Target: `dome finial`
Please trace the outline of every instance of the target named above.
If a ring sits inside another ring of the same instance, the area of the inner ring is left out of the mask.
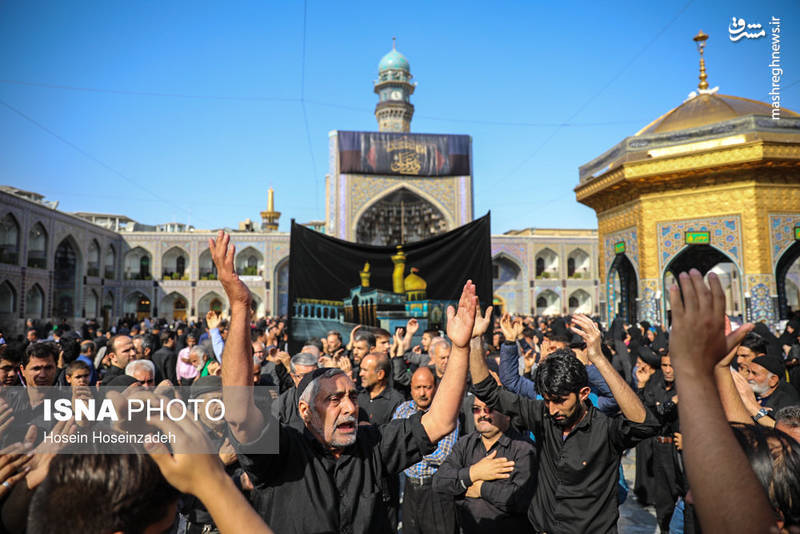
[[[700,71],[698,89],[702,91],[707,90],[709,85],[707,81],[707,77],[703,55],[704,53],[705,41],[710,37],[701,30],[693,39],[696,43],[697,48],[700,55]]]
[[[396,37],[394,36],[392,37],[393,43],[393,50],[396,50]]]

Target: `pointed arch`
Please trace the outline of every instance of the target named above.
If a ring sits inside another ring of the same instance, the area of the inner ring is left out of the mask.
[[[26,316],[35,319],[39,319],[44,318],[45,310],[45,299],[44,292],[38,283],[34,283],[28,290],[26,294],[25,311]]]
[[[536,314],[541,315],[557,315],[561,314],[560,296],[553,291],[549,289],[547,289],[538,294],[536,300]]]
[[[161,302],[159,305],[160,316],[168,319],[169,320],[178,320],[185,321],[187,318],[187,311],[189,307],[189,297],[178,291],[173,291],[161,298]]]
[[[86,299],[84,307],[85,317],[90,318],[96,318],[99,314],[99,297],[97,292],[93,289],[89,289],[86,295]]]
[[[20,225],[15,216],[9,212],[4,215],[0,222],[0,263],[12,264],[16,265],[19,260],[20,236]]]
[[[28,249],[27,266],[31,268],[46,269],[47,265],[48,234],[44,226],[41,222],[37,222],[30,228],[28,239]]]
[[[104,278],[109,279],[114,279],[116,270],[116,250],[113,244],[109,244],[106,250],[104,258]]]
[[[359,237],[359,226],[366,213],[392,197],[393,195],[410,194],[419,198],[434,207],[444,223],[444,228],[439,229],[435,232],[430,233],[424,237],[435,235],[455,228],[457,224],[449,210],[436,198],[408,182],[403,182],[388,188],[378,194],[370,201],[366,203],[358,209],[352,219],[351,226],[349,230],[350,235],[349,237],[352,241],[363,242]],[[410,242],[407,238],[405,241]]]
[[[176,245],[168,249],[162,256],[161,260],[162,274],[162,278],[166,280],[170,279],[177,280],[189,280],[189,255],[183,247]]]
[[[17,290],[10,281],[6,280],[0,286],[0,314],[14,314],[17,310]]]
[[[198,316],[203,317],[210,309],[218,312],[225,312],[228,308],[227,299],[212,289],[206,293],[198,300],[197,307],[197,312]]]
[[[568,254],[567,263],[567,278],[582,278],[587,279],[591,278],[591,256],[587,251],[580,247],[577,247]]]
[[[568,298],[568,309],[570,314],[575,313],[580,313],[588,315],[591,315],[593,311],[592,299],[590,294],[583,289],[577,289],[570,294]]]
[[[277,262],[273,273],[274,301],[273,311],[275,315],[281,316],[289,314],[288,307],[289,275],[289,256],[287,255]]]
[[[199,280],[217,280],[217,270],[212,258],[211,251],[207,248],[200,254],[198,262],[199,272]]]
[[[80,245],[70,233],[60,241],[55,251],[53,277],[53,316],[62,318],[79,316],[82,306],[80,301],[82,281],[82,261]]]
[[[151,315],[152,305],[151,298],[143,293],[142,291],[135,290],[126,295],[123,304],[123,311],[126,316],[133,317],[137,320],[141,320],[150,316]]]
[[[152,256],[151,252],[141,246],[137,246],[126,252],[124,262],[124,267],[125,279],[132,280],[152,280]]]
[[[538,251],[535,256],[536,274],[536,278],[559,278],[559,257],[557,253],[550,248],[547,247]]]
[[[100,275],[100,253],[101,249],[97,239],[92,239],[89,244],[87,252],[87,275],[96,277]]]
[[[261,251],[252,246],[247,246],[237,253],[235,260],[235,266],[237,273],[241,276],[256,276],[263,277],[264,263],[264,257]]]

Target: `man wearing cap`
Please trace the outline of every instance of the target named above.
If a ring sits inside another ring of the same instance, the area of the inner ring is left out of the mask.
[[[249,331],[251,294],[236,274],[234,267],[235,247],[229,246],[231,237],[220,230],[216,240],[208,240],[219,278],[230,302],[231,317],[222,376],[226,420],[238,445],[240,463],[253,477],[253,484],[260,489],[254,501],[257,510],[275,531],[283,533],[331,532],[348,533],[387,532],[390,528],[387,512],[380,490],[382,478],[400,472],[434,450],[437,442],[455,429],[459,409],[466,385],[468,349],[476,307],[475,286],[469,281],[465,284],[457,309],[448,307],[447,327],[453,350],[440,390],[428,412],[378,426],[357,424],[358,394],[351,378],[338,368],[317,369],[303,377],[297,388],[299,395],[298,409],[305,425],[302,432],[281,423],[256,406],[252,384],[252,358]],[[279,453],[259,454],[277,435]],[[291,503],[291,513],[287,513],[286,503]]]
[[[748,366],[748,382],[755,393],[760,405],[766,410],[777,411],[784,407],[793,405],[800,404],[800,397],[792,387],[781,379],[785,374],[785,366],[782,360],[778,357],[767,355],[762,355],[753,359]],[[755,415],[754,419],[763,413],[759,410],[759,415]]]

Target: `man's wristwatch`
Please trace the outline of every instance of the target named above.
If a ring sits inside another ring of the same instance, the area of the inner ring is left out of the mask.
[[[765,408],[761,408],[752,418],[755,423],[758,423],[760,419],[766,416],[770,416],[770,411]]]

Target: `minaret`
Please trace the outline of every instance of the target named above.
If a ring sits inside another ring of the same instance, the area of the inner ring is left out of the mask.
[[[376,105],[375,114],[379,127],[379,131],[386,132],[409,132],[411,120],[414,112],[414,107],[410,102],[410,96],[415,90],[416,82],[411,82],[412,77],[407,59],[395,49],[395,38],[393,38],[393,49],[382,58],[379,64],[379,78],[374,84],[374,92],[379,95],[379,101]]]
[[[273,232],[278,230],[278,220],[280,217],[281,213],[274,210],[274,191],[270,186],[268,193],[267,210],[259,213],[262,219],[262,223],[261,227],[262,231]]]

